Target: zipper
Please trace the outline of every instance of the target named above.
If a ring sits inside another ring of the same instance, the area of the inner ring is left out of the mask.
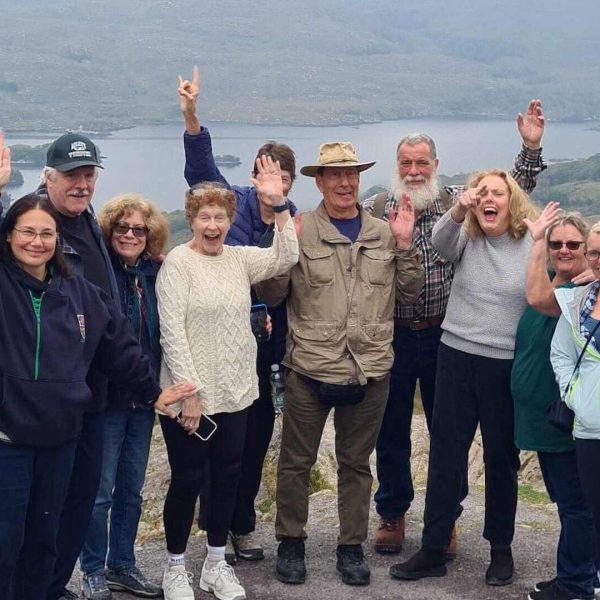
[[[34,371],[34,380],[38,380],[39,374],[39,358],[41,342],[41,305],[45,292],[42,292],[39,298],[36,298],[30,290],[29,290],[32,306],[36,321],[36,341],[35,348]]]

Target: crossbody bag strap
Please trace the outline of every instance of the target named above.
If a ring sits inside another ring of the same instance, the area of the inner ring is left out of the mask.
[[[594,327],[588,338],[587,338],[582,350],[577,360],[572,374],[565,388],[565,397],[568,392],[570,387],[571,382],[580,365],[581,361],[589,343],[594,335],[594,334],[600,325],[600,319]]]

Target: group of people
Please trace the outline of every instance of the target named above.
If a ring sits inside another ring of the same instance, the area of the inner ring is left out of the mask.
[[[255,536],[255,501],[275,416],[269,390],[270,365],[280,363],[286,367],[286,390],[276,496],[277,579],[297,585],[306,581],[305,546],[310,477],[327,417],[333,409],[338,469],[339,530],[336,565],[344,584],[368,585],[371,573],[365,556],[372,482],[369,457],[376,448],[378,486],[374,500],[380,520],[372,540],[376,552],[397,553],[403,548],[406,515],[414,496],[410,467],[412,409],[417,380],[431,438],[422,546],[410,559],[389,568],[398,581],[443,576],[458,551],[456,523],[468,492],[467,455],[478,425],[481,429],[485,467],[485,538],[491,545],[485,582],[495,587],[511,583],[519,449],[537,450],[544,480],[561,518],[556,575],[535,585],[530,600],[592,599],[597,582],[600,499],[594,473],[600,462],[600,414],[597,403],[600,362],[600,229],[550,203],[541,211],[527,197],[545,166],[540,152],[545,120],[539,99],[516,118],[522,146],[511,172],[494,169],[475,174],[466,186],[440,187],[436,144],[427,134],[409,134],[396,147],[397,170],[390,190],[358,203],[360,173],[375,163],[360,161],[350,142],[321,143],[317,160],[299,171],[314,180],[322,200],[314,211],[301,215],[288,197],[296,176],[295,153],[285,144],[270,142],[258,149],[249,186],[230,186],[215,164],[209,130],[198,119],[199,77],[196,68],[190,80],[179,79],[178,93],[185,126],[185,212],[192,238],[164,256],[169,226],[155,204],[134,193],[111,198],[95,217],[90,203],[101,164],[94,142],[79,134],[64,134],[49,146],[41,187],[10,205],[0,230],[0,376],[0,596],[13,600],[77,598],[67,587],[78,557],[83,572],[82,593],[88,600],[110,600],[111,590],[170,600],[192,600],[195,596],[184,557],[199,497],[199,526],[207,532],[206,555],[198,585],[221,600],[243,600],[247,595],[233,569],[236,559],[259,560],[265,555]],[[161,586],[147,579],[136,565],[134,548],[155,411],[158,415],[172,472],[163,511],[167,557]],[[266,303],[271,317],[271,339],[257,344],[250,327],[250,307]],[[573,433],[562,433],[547,421],[548,405],[563,401],[574,411]],[[0,136],[0,191],[10,176],[10,153]]]

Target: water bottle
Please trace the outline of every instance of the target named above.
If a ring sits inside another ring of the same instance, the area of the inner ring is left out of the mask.
[[[275,415],[278,416],[282,414],[284,405],[285,385],[283,375],[280,371],[279,364],[273,364],[271,367],[270,381],[271,391],[271,396]]]

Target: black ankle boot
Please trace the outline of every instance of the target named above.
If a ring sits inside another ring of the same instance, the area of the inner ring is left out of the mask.
[[[365,558],[362,547],[359,543],[354,545],[339,545],[336,552],[337,558],[337,563],[336,568],[341,574],[343,583],[350,585],[368,585],[370,582],[370,570]]]
[[[485,576],[487,585],[496,586],[503,586],[512,583],[513,577],[514,565],[510,546],[506,547],[492,547],[490,552],[491,560]]]
[[[406,562],[393,565],[390,569],[390,573],[391,577],[402,580],[415,580],[427,577],[441,577],[447,575],[445,550],[441,549],[437,550],[422,548]]]
[[[304,540],[300,538],[285,538],[279,543],[276,570],[278,580],[285,583],[296,584],[304,583],[306,578],[305,551]]]

